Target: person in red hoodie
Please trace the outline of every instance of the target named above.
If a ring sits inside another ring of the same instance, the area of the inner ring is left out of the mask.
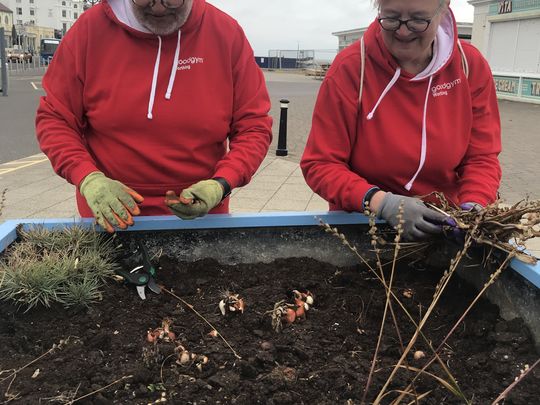
[[[314,110],[311,132],[300,164],[307,184],[330,203],[330,209],[362,212],[368,208],[390,224],[396,227],[399,208],[403,203],[404,237],[410,240],[427,238],[442,231],[442,224],[453,224],[445,215],[424,205],[424,200],[433,201],[433,192],[441,192],[452,203],[466,210],[494,202],[501,179],[501,170],[498,158],[501,148],[500,121],[494,83],[488,63],[472,45],[458,40],[456,23],[447,0],[378,0],[378,17],[368,28],[362,39],[338,54],[322,84]]]
[[[269,97],[262,72],[256,65],[253,52],[241,28],[236,21],[204,0],[104,0],[82,14],[63,39],[43,79],[45,96],[41,98],[36,119],[37,137],[41,148],[50,160],[56,172],[77,187],[77,205],[82,217],[93,217],[108,231],[133,225],[133,215],[166,215],[172,212],[185,220],[211,213],[228,213],[228,194],[234,188],[247,184],[267,153],[272,137]]]

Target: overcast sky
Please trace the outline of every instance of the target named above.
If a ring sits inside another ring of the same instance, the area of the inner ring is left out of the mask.
[[[334,32],[367,26],[374,18],[376,14],[371,0],[281,0],[206,0],[236,19],[243,28],[257,56],[267,56],[269,49],[331,49],[338,49],[338,38],[330,34]],[[451,0],[451,6],[459,22],[472,22],[474,9],[466,0]]]

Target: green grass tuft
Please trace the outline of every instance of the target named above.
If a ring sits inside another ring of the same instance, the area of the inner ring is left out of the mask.
[[[114,261],[115,249],[110,238],[93,230],[76,226],[59,230],[50,231],[40,226],[27,230],[18,229],[20,240],[8,249],[0,262],[0,300],[11,301],[17,306],[24,307],[28,310],[37,306],[49,307],[56,303],[66,307],[91,305],[101,299],[101,290],[106,280],[114,274],[116,266]]]

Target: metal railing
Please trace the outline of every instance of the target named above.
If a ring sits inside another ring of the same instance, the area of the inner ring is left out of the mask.
[[[32,61],[20,60],[8,60],[6,63],[7,69],[7,73],[10,75],[29,73],[35,72],[36,73],[42,73],[48,65],[48,61],[44,62],[38,55],[32,57]]]

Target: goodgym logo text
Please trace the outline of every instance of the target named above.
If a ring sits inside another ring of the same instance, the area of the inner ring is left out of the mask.
[[[431,89],[432,91],[433,97],[446,96],[448,95],[448,92],[456,86],[460,84],[461,84],[461,78],[458,78],[453,81],[433,86]]]
[[[178,62],[177,66],[177,70],[190,70],[192,66],[199,64],[203,64],[204,62],[204,58],[200,57],[196,57],[192,56],[184,59],[179,59]]]

